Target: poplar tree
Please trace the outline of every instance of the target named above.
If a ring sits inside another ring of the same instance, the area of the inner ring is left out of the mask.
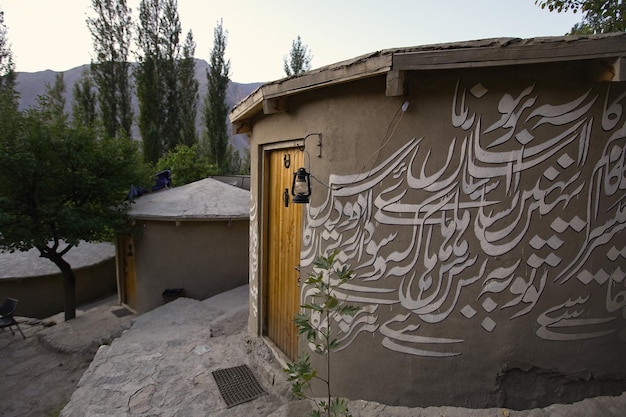
[[[162,26],[163,33],[161,42],[162,48],[162,55],[160,64],[158,68],[163,74],[162,80],[164,81],[162,98],[163,102],[163,107],[162,133],[164,141],[164,152],[174,149],[179,142],[180,132],[179,101],[180,97],[178,85],[178,65],[180,58],[180,44],[181,26],[177,8],[177,0],[161,0],[163,5]]]
[[[13,56],[8,38],[8,33],[7,28],[4,22],[4,12],[0,10],[0,92],[5,93],[10,93],[10,95],[15,95],[15,83],[16,77],[14,69],[14,65]]]
[[[131,88],[128,57],[131,42],[132,26],[131,10],[127,5],[126,0],[92,0],[92,8],[97,13],[96,17],[86,19],[91,34],[95,56],[92,60],[91,67],[94,82],[98,89],[99,116],[106,134],[111,137],[131,137],[131,131],[133,116],[131,101],[132,93]]]
[[[18,106],[18,95],[15,88],[16,78],[14,67],[13,55],[8,38],[8,33],[6,25],[4,23],[4,12],[0,10],[0,127],[1,131],[0,134],[7,135],[13,130],[15,118],[12,116],[17,112]]]
[[[299,35],[296,40],[292,41],[292,49],[291,49],[288,57],[284,57],[283,61],[285,74],[288,76],[294,76],[310,70],[311,66],[312,56],[307,45],[303,43]]]
[[[183,48],[183,55],[182,59],[179,63],[179,81],[180,97],[179,106],[180,128],[180,144],[191,146],[197,143],[196,119],[198,110],[199,92],[199,83],[195,76],[195,57],[194,59],[196,45],[194,41],[191,29],[187,34]]]
[[[81,124],[85,126],[94,127],[96,122],[97,115],[96,110],[97,98],[91,76],[89,70],[85,70],[74,84],[73,89],[72,118],[74,123]]]
[[[207,71],[207,78],[208,90],[204,102],[203,115],[205,127],[205,137],[209,158],[212,164],[216,165],[221,173],[227,172],[229,162],[227,156],[228,137],[226,120],[228,112],[228,106],[226,102],[226,93],[229,81],[230,61],[225,59],[225,51],[227,43],[227,33],[223,28],[223,21],[220,20],[214,30],[214,44],[210,54],[210,67]]]
[[[137,30],[138,52],[138,64],[135,74],[138,98],[140,109],[139,128],[144,144],[144,160],[154,163],[170,149],[174,148],[179,141],[180,131],[178,73],[178,62],[180,58],[180,48],[179,41],[181,30],[176,0],[142,0],[140,4],[139,23]]]
[[[64,81],[64,74],[61,72],[55,74],[55,84],[45,83],[46,94],[42,97],[40,97],[40,101],[44,101],[44,104],[53,118],[63,123],[67,123],[68,117],[65,111],[66,100],[64,95],[66,91],[66,85]]]

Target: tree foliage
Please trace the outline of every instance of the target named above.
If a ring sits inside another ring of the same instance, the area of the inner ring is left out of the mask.
[[[94,84],[89,70],[84,70],[81,76],[75,83],[73,87],[72,118],[74,123],[81,124],[90,127],[95,127],[97,118],[96,105],[97,107],[97,97]]]
[[[199,86],[195,76],[195,63],[194,59],[195,47],[192,32],[188,33],[181,51],[180,39],[181,29],[176,0],[142,0],[140,4],[139,23],[137,29],[139,50],[138,59],[139,64],[135,73],[137,82],[137,94],[140,106],[139,128],[144,142],[144,154],[147,161],[154,162],[181,143],[191,145],[196,142],[195,117],[196,119]]]
[[[227,33],[223,28],[223,21],[220,20],[214,30],[214,44],[210,54],[210,67],[207,71],[207,78],[208,90],[204,100],[203,116],[205,127],[205,140],[209,158],[212,164],[216,165],[221,173],[227,172],[227,153],[228,141],[227,124],[228,106],[226,102],[226,93],[229,81],[230,61],[225,59],[225,51],[227,43]]]
[[[326,364],[326,377],[321,377],[316,369],[312,366],[309,354],[305,352],[294,362],[289,363],[283,370],[287,375],[287,380],[292,382],[292,391],[296,397],[311,399],[304,390],[311,390],[311,385],[314,380],[321,381],[326,388],[326,399],[315,401],[316,409],[310,415],[314,417],[349,417],[348,403],[344,398],[332,397],[331,354],[339,348],[341,344],[335,333],[332,324],[342,316],[354,316],[361,308],[346,303],[337,297],[338,289],[354,277],[354,272],[345,265],[340,268],[335,266],[339,252],[335,250],[327,256],[318,256],[314,262],[315,272],[309,276],[305,282],[309,289],[307,293],[312,295],[310,301],[300,306],[302,311],[296,314],[294,321],[298,329],[298,333],[304,336],[309,345],[315,353],[324,357]]]
[[[139,9],[139,22],[137,28],[138,58],[138,65],[135,71],[136,86],[140,112],[139,119],[139,129],[144,145],[144,160],[154,163],[164,154],[164,146],[161,122],[164,116],[163,102],[162,100],[164,85],[163,77],[159,68],[161,57],[161,36],[162,30],[160,17],[162,10],[158,1],[152,0],[142,0]]]
[[[535,4],[539,5],[542,9],[546,9],[560,13],[571,11],[575,13],[582,12],[583,16],[583,20],[572,28],[571,34],[594,34],[599,33],[622,32],[626,31],[626,26],[624,19],[626,12],[626,3],[622,0],[535,0]]]
[[[160,41],[161,52],[158,62],[158,69],[161,74],[161,78],[163,83],[163,87],[161,99],[163,103],[162,110],[162,118],[161,122],[162,136],[165,151],[172,149],[179,143],[180,128],[179,107],[178,105],[180,97],[178,85],[178,64],[180,57],[180,44],[181,26],[177,8],[177,0],[160,0],[163,10],[161,17],[160,15],[162,34]]]
[[[157,161],[156,167],[158,171],[170,169],[172,173],[172,182],[173,186],[178,186],[190,183],[205,178],[210,175],[217,175],[217,168],[211,165],[206,157],[199,151],[197,143],[191,146],[180,144]]]
[[[296,40],[292,41],[292,47],[288,57],[284,57],[284,71],[287,76],[291,76],[298,75],[311,69],[312,56],[307,45],[303,43],[299,35]]]
[[[42,106],[17,113],[15,123],[17,127],[11,134],[0,135],[0,174],[4,178],[0,183],[0,250],[23,251],[33,248],[38,249],[42,257],[49,259],[59,267],[64,277],[65,319],[75,318],[75,277],[71,267],[63,257],[73,247],[78,245],[80,241],[97,242],[110,240],[116,231],[126,224],[128,204],[123,201],[131,183],[138,183],[139,151],[134,141],[99,138],[94,129],[81,125],[69,124],[51,108],[43,107],[50,100],[42,100]]]
[[[196,45],[194,40],[192,31],[190,30],[187,35],[183,47],[183,55],[179,65],[179,83],[180,97],[179,104],[180,126],[180,132],[179,143],[184,145],[191,146],[197,142],[196,117],[198,112],[199,90],[199,83],[195,76],[195,53]]]
[[[132,27],[131,9],[127,5],[125,0],[91,0],[92,7],[97,16],[86,20],[90,31],[95,55],[92,60],[91,69],[94,82],[98,89],[98,97],[100,121],[108,137],[123,137],[130,138],[133,115],[131,103],[132,96],[129,69],[130,65],[128,58],[131,43]]]
[[[250,152],[248,148],[244,149],[244,155],[242,156],[238,149],[235,148],[232,144],[228,144],[225,158],[226,164],[224,168],[222,173],[226,174],[245,175],[249,175],[250,171]]]
[[[0,92],[7,100],[12,101],[17,110],[17,95],[15,89],[16,75],[14,69],[14,64],[12,51],[10,47],[10,43],[8,39],[8,33],[6,25],[4,23],[4,12],[0,10]]]
[[[15,81],[16,77],[15,70],[15,64],[13,61],[13,54],[9,41],[7,28],[4,22],[4,12],[0,9],[0,98],[2,107],[1,110],[0,118],[6,117],[17,111],[17,101],[18,97],[15,88]]]
[[[60,72],[55,74],[55,80],[54,84],[45,83],[46,92],[44,96],[40,97],[40,101],[44,101],[46,102],[42,105],[51,112],[53,117],[64,123],[67,121],[68,117],[65,111],[66,100],[64,95],[66,91],[66,85],[64,81],[64,77],[62,72]]]

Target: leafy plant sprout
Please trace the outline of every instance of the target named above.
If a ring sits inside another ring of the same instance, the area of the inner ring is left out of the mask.
[[[292,384],[291,388],[294,395],[299,398],[305,398],[313,401],[318,409],[312,411],[311,416],[316,417],[326,416],[331,417],[350,417],[347,400],[343,398],[333,398],[331,386],[331,354],[340,347],[340,343],[333,333],[331,323],[341,316],[354,316],[361,308],[347,304],[338,299],[336,290],[354,277],[355,273],[346,266],[339,268],[334,266],[337,260],[338,251],[334,250],[329,256],[318,256],[314,263],[314,272],[305,280],[305,285],[310,286],[312,291],[310,302],[301,305],[301,311],[295,315],[294,322],[297,326],[299,335],[303,334],[314,352],[325,357],[326,373],[326,378],[319,377],[317,370],[312,366],[310,356],[306,351],[296,361],[288,364],[284,370]],[[318,380],[325,384],[327,397],[321,400],[316,400],[306,395],[305,390],[311,391],[311,384],[313,380]]]

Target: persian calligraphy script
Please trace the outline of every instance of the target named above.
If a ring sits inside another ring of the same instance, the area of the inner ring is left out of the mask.
[[[430,138],[416,133],[414,139],[391,142],[391,155],[367,172],[329,176],[330,188],[323,204],[309,207],[302,249],[303,266],[310,265],[320,251],[340,250],[340,261],[354,268],[358,277],[343,287],[340,297],[363,308],[355,317],[337,317],[344,349],[362,332],[378,334],[386,349],[418,356],[445,357],[462,355],[466,339],[492,334],[503,321],[534,320],[535,336],[548,341],[575,341],[617,334],[625,343],[626,293],[626,120],[623,110],[626,92],[611,92],[611,86],[575,92],[558,102],[546,102],[534,84],[516,93],[500,93],[499,97],[480,84],[465,87],[459,79],[450,98],[450,130],[455,136]],[[309,290],[304,286],[302,296],[306,299]],[[457,325],[445,326],[452,319]]]

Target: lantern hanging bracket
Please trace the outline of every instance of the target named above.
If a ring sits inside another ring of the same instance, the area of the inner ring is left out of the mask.
[[[299,150],[301,151],[305,151],[305,147],[306,139],[312,136],[317,136],[317,141],[316,145],[318,148],[318,153],[317,157],[320,158],[322,157],[322,133],[310,133],[305,136],[302,140],[302,144],[298,146]]]

